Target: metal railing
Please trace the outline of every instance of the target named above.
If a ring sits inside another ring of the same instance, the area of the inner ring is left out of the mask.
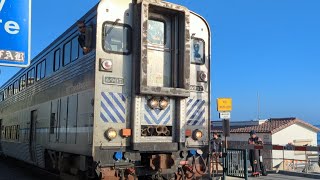
[[[272,165],[268,170],[273,170],[278,168],[278,170],[301,172],[308,173],[312,172],[312,165],[316,164],[320,165],[319,155],[320,147],[310,146],[294,146],[290,145],[285,146],[266,144],[268,145],[247,145],[241,148],[237,149],[227,149],[226,155],[223,161],[223,166],[225,175],[228,176],[237,177],[241,178],[248,179],[248,171],[249,167],[248,162],[248,154],[249,150],[255,149],[262,150],[269,150],[271,158],[264,155],[264,164],[269,163]],[[294,158],[299,156],[301,158]]]
[[[228,176],[243,178],[248,179],[248,165],[247,161],[248,157],[248,151],[245,149],[227,149],[227,152],[226,157],[224,161],[224,166],[227,177]]]

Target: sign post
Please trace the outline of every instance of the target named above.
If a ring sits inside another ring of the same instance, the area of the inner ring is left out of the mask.
[[[227,166],[226,167],[227,145],[227,137],[230,136],[230,122],[232,107],[232,99],[230,98],[218,98],[217,101],[217,110],[219,113],[219,117],[222,121],[223,129],[223,134],[225,138],[224,146],[223,151],[223,180],[227,179],[226,178]]]
[[[0,65],[4,66],[27,67],[29,66],[30,62],[31,35],[31,0],[0,0]]]

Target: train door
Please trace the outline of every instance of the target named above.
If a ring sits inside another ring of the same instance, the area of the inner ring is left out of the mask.
[[[134,28],[140,28],[141,36],[136,36],[134,42],[138,52],[140,51],[136,57],[139,63],[139,74],[140,78],[136,84],[138,87],[138,96],[135,97],[135,118],[135,126],[140,125],[140,129],[134,130],[133,146],[134,150],[145,150],[145,148],[141,148],[143,143],[150,142],[157,144],[159,147],[158,151],[164,150],[176,150],[178,147],[178,142],[184,131],[180,125],[179,119],[183,119],[184,109],[184,105],[182,101],[190,96],[189,86],[190,84],[190,39],[188,27],[189,27],[189,11],[182,7],[178,9],[172,4],[164,4],[146,0],[141,2],[143,3],[137,7],[142,9],[137,14],[137,18],[142,20],[135,22]],[[166,147],[170,145],[170,149]],[[159,143],[166,143],[160,145]]]
[[[59,121],[59,143],[66,143],[67,135],[67,121],[68,105],[68,97],[63,97],[65,98],[61,98],[60,105],[60,111],[59,116],[60,114]]]
[[[30,158],[32,162],[36,163],[36,128],[37,114],[38,116],[37,110],[33,110],[35,111],[31,111],[31,118],[30,127],[29,142],[29,146]]]
[[[148,22],[148,36],[147,40],[148,44],[147,48],[148,50],[147,52],[150,58],[148,60],[148,70],[147,82],[148,86],[163,87],[172,87],[172,62],[171,53],[172,49],[171,44],[171,22],[170,17],[153,13],[149,13],[151,14]]]
[[[68,101],[68,105],[67,120],[68,118],[67,125],[67,143],[70,144],[75,144],[76,142],[77,119],[78,101],[78,95],[73,95],[69,97]]]
[[[53,100],[51,103],[51,108],[50,125],[50,133],[49,142],[54,143],[58,140],[58,137],[59,133],[58,133],[59,111],[58,111],[60,108],[60,101],[58,100]]]

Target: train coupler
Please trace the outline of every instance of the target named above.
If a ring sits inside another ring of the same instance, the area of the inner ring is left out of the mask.
[[[135,172],[135,169],[133,167],[125,168],[124,168],[107,167],[103,168],[100,168],[100,174],[101,180],[118,180],[122,179],[127,180],[133,180],[137,179]]]

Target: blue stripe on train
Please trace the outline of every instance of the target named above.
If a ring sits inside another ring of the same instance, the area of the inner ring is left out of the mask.
[[[204,100],[198,99],[189,99],[187,102],[187,114],[186,112],[187,125],[203,125],[205,121],[205,105],[204,107],[205,102]]]
[[[156,109],[151,109],[146,103],[145,106],[144,119],[147,124],[154,125],[152,124],[161,125],[167,125],[171,119],[171,106],[169,105],[166,109],[162,110]]]
[[[101,104],[100,115],[101,119],[105,122],[120,123],[124,123],[126,119],[126,99],[124,95],[120,93],[105,92],[101,92]]]

